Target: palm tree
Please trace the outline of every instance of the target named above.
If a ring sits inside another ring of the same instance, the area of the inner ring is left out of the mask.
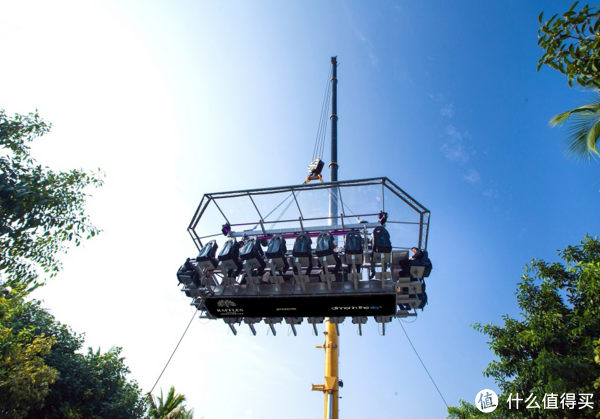
[[[560,114],[551,119],[550,125],[554,127],[562,125],[568,121],[568,134],[566,141],[568,145],[566,153],[572,156],[577,160],[589,160],[593,157],[600,155],[597,146],[600,139],[600,91],[595,94],[588,103],[575,109]]]
[[[188,411],[185,406],[184,403],[186,399],[183,394],[176,394],[174,386],[171,386],[165,400],[163,393],[161,388],[161,394],[156,400],[150,392],[146,396],[146,402],[148,406],[148,419],[193,419],[193,409]]]

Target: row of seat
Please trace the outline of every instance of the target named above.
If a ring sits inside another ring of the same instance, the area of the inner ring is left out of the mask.
[[[425,251],[421,252],[420,260],[409,260],[408,251],[392,251],[389,232],[382,226],[374,228],[370,241],[365,240],[359,230],[351,230],[345,235],[344,249],[337,248],[331,232],[322,232],[318,235],[315,248],[309,233],[303,232],[296,237],[292,251],[288,252],[285,238],[281,234],[268,239],[250,238],[238,243],[235,238],[228,239],[218,254],[218,244],[213,240],[204,245],[195,261],[188,259],[178,272],[177,276],[187,296],[192,298],[201,297],[199,304],[206,298],[225,292],[229,285],[233,296],[238,294],[243,289],[243,294],[258,295],[275,292],[279,295],[295,294],[299,289],[302,295],[323,291],[316,283],[326,283],[329,292],[340,291],[347,292],[348,288],[332,285],[337,282],[353,282],[355,292],[360,293],[378,289],[392,291],[395,285],[398,289],[397,301],[399,309],[423,308],[427,301],[423,278],[429,275],[431,264]],[[366,264],[371,270],[370,278],[381,281],[380,288],[373,288],[373,284],[361,282],[363,276],[360,270]],[[276,290],[268,287],[264,289],[260,286],[267,283],[276,285]],[[212,273],[222,273],[222,279],[218,283]],[[226,286],[218,291],[214,287],[219,285]],[[319,266],[318,270],[313,269],[315,264]],[[239,277],[244,269],[246,274]],[[250,289],[245,284],[253,285]],[[236,292],[238,286],[243,287]]]
[[[342,257],[346,265],[352,268],[352,272],[360,272],[361,267],[365,262],[365,252],[368,256],[374,278],[375,264],[389,264],[392,247],[388,231],[383,227],[377,227],[372,231],[370,243],[366,243],[361,234],[358,230],[351,230],[346,235],[343,253],[338,252],[333,236],[330,231],[321,232],[318,237],[314,254],[312,248],[312,239],[308,233],[301,233],[296,237],[291,255],[295,271],[301,266],[309,272],[313,267],[313,254],[317,257],[319,267],[332,267],[331,271],[335,274],[339,272],[342,264]],[[200,268],[206,271],[215,270],[220,264],[220,269],[230,277],[238,276],[241,272],[245,263],[250,270],[256,270],[257,276],[261,276],[266,268],[268,259],[270,265],[283,274],[289,269],[290,265],[285,237],[281,235],[275,235],[266,244],[264,239],[250,238],[238,243],[235,238],[229,238],[217,257],[218,244],[213,240],[204,245],[196,259]],[[431,264],[424,250],[425,257],[420,261],[408,262],[408,252],[398,262],[406,276],[411,265],[417,264],[425,267],[423,277],[429,276]],[[262,248],[263,244],[267,249],[265,253]]]

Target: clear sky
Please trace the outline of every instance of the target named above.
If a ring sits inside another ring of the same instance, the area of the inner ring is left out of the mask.
[[[519,316],[514,294],[525,264],[533,258],[557,259],[556,251],[598,232],[599,163],[579,164],[564,156],[563,131],[547,127],[550,117],[581,104],[587,93],[567,85],[566,78],[552,69],[535,70],[542,51],[537,45],[538,14],[564,12],[571,4],[564,1],[269,1],[25,1],[0,3],[0,105],[10,114],[38,110],[54,130],[33,148],[40,163],[56,168],[100,169],[106,173],[106,186],[92,192],[88,213],[104,233],[64,256],[65,270],[36,294],[59,320],[86,334],[86,344],[104,349],[121,345],[134,377],[147,392],[151,388],[194,312],[178,289],[175,273],[181,262],[197,252],[185,229],[204,193],[302,183],[310,160],[331,56],[338,55],[339,179],[387,176],[431,211],[429,253],[435,267],[427,283],[429,304],[414,323],[403,325],[449,405],[457,405],[459,397],[472,401],[483,388],[497,389],[493,381],[480,374],[493,358],[484,336],[472,330],[471,323],[499,323],[503,315]],[[322,336],[314,337],[308,324],[300,327],[298,337],[289,336],[284,325],[274,338],[261,323],[256,338],[243,326],[235,337],[222,322],[194,321],[158,387],[176,386],[201,418],[321,417],[323,396],[309,389],[323,380]],[[389,326],[383,338],[371,320],[360,338],[349,320],[341,327],[340,375],[346,384],[340,393],[340,417],[445,418],[445,407],[397,322]]]

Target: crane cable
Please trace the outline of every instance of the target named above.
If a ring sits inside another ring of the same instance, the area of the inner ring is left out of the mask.
[[[428,375],[435,387],[447,408],[449,407],[441,392],[438,387],[433,378],[427,369],[416,349],[412,343],[404,327],[401,322],[399,322],[410,344],[418,358]]]
[[[326,133],[328,118],[327,114],[330,101],[331,83],[332,73],[332,69],[330,69],[327,80],[325,94],[323,99],[322,106],[315,143],[313,154],[313,160],[317,158],[323,157]]]
[[[152,393],[166,369],[178,348],[181,342],[188,330],[196,314],[196,312],[194,312],[191,319],[181,337],[174,350],[166,364],[155,383],[149,393],[149,394],[153,394]]]

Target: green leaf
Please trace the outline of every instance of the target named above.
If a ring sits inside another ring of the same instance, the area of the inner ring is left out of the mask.
[[[37,265],[47,272],[60,270],[59,255],[67,250],[69,241],[73,240],[74,236],[67,233],[73,231],[79,232],[87,219],[84,212],[86,195],[85,189],[88,185],[101,186],[103,182],[99,173],[80,170],[72,170],[64,172],[55,172],[35,162],[27,144],[49,132],[51,125],[44,122],[36,112],[24,115],[7,116],[4,110],[0,110],[0,144],[2,148],[0,162],[2,168],[0,176],[2,181],[0,204],[0,212],[8,222],[10,229],[0,229],[0,239],[4,243],[9,242],[10,246],[0,246],[0,259],[2,263],[0,273],[11,286],[18,284],[28,287],[34,287],[44,282],[36,270]]]

